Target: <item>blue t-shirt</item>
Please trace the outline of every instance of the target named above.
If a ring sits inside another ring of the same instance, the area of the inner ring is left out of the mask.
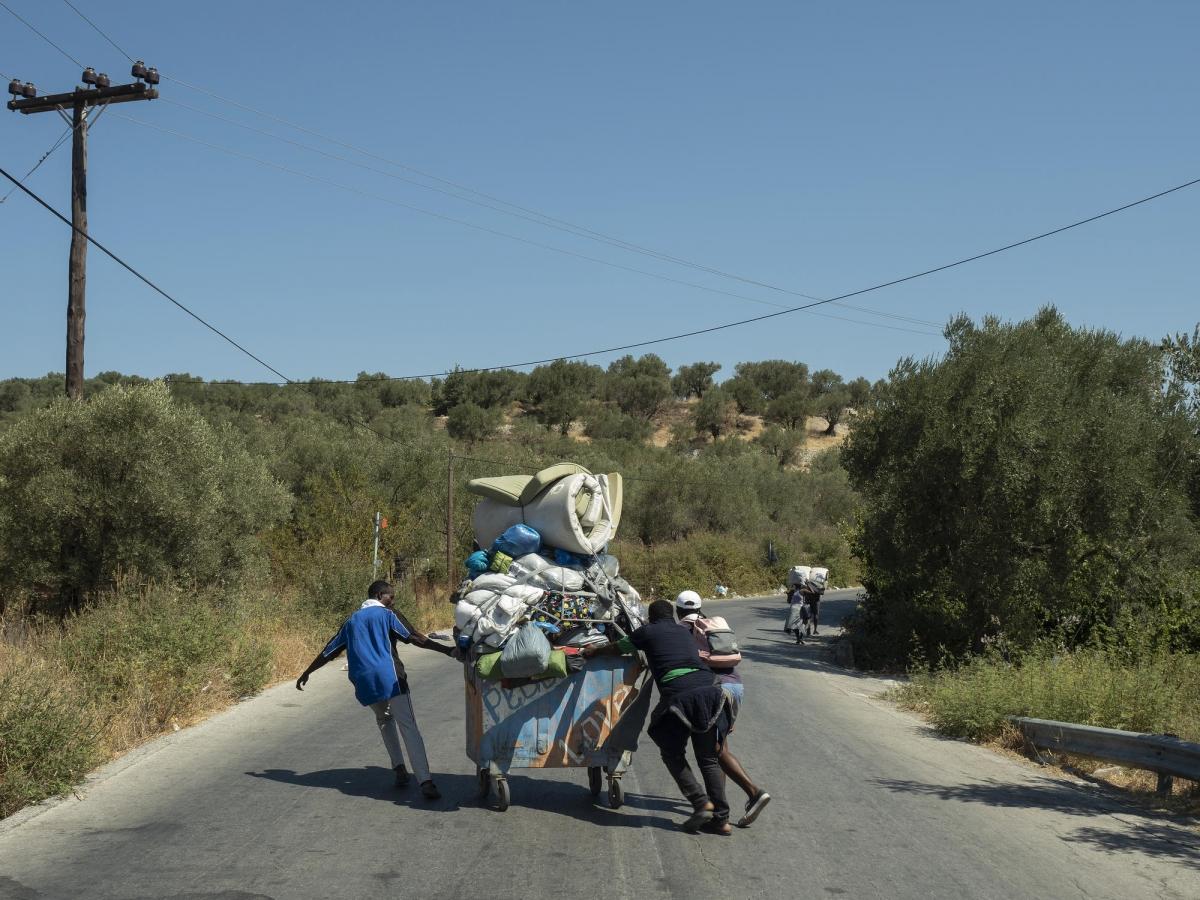
[[[411,637],[411,633],[393,611],[379,604],[371,604],[361,608],[350,616],[322,652],[323,657],[329,658],[342,648],[346,650],[349,678],[354,685],[356,698],[364,706],[392,698],[402,693],[401,670],[393,654],[392,634],[404,641]]]

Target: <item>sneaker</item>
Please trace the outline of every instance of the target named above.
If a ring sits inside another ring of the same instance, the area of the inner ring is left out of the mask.
[[[400,764],[394,768],[395,776],[395,780],[394,785],[397,789],[405,787],[410,783],[410,776],[404,765]]]
[[[770,801],[771,797],[766,791],[760,789],[754,796],[748,800],[745,809],[745,814],[737,823],[738,827],[745,828],[750,826]]]
[[[427,780],[420,785],[421,795],[428,800],[436,800],[441,798],[440,792],[432,780]]]

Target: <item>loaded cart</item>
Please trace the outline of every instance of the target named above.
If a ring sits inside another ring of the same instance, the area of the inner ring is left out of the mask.
[[[613,809],[621,807],[624,796],[621,779],[630,764],[648,713],[651,690],[648,674],[637,657],[597,657],[582,670],[567,677],[506,689],[501,683],[480,678],[471,667],[466,667],[466,747],[469,758],[477,765],[481,799],[495,791],[497,809],[506,810],[511,798],[506,774],[513,768],[588,768],[588,785],[593,797],[601,794],[605,775],[609,802]]]
[[[619,574],[619,560],[607,551],[621,517],[621,475],[595,475],[575,463],[559,463],[532,475],[474,479],[467,489],[481,497],[472,517],[477,549],[465,560],[466,577],[451,598],[455,604],[455,639],[464,659],[466,702],[466,750],[477,769],[483,798],[494,790],[501,811],[509,805],[508,771],[514,768],[587,768],[592,795],[599,795],[607,775],[609,800],[614,809],[623,803],[621,777],[629,766],[649,710],[650,678],[637,658],[584,658],[583,648],[632,633],[645,619],[637,590]]]

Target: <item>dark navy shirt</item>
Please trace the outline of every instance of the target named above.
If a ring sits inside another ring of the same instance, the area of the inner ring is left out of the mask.
[[[344,647],[347,657],[349,678],[354,685],[356,698],[364,706],[392,698],[406,691],[402,666],[393,654],[393,637],[408,641],[412,633],[394,612],[378,602],[369,602],[349,617],[321,653],[328,659]]]

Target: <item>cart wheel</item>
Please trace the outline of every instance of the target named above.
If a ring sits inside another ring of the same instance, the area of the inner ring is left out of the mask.
[[[510,800],[510,793],[508,784],[506,778],[500,777],[495,779],[495,785],[497,796],[497,802],[496,809],[501,812],[505,811],[509,808]]]
[[[603,779],[601,767],[588,767],[588,779],[590,792],[593,797],[597,797],[601,793]]]
[[[609,782],[608,793],[609,804],[612,809],[618,809],[623,805],[624,797],[624,792],[619,778],[610,778]]]
[[[491,789],[491,777],[487,769],[480,769],[478,772],[478,780],[479,796],[481,800],[486,800],[490,793]]]

